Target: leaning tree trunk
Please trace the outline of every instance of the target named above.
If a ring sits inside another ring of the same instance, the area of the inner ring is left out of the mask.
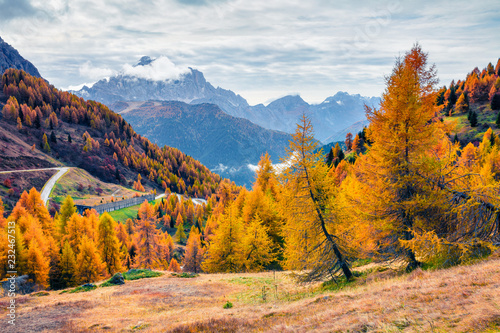
[[[347,280],[349,280],[353,277],[351,270],[350,270],[345,257],[343,256],[331,234],[330,234],[326,228],[326,224],[324,219],[323,214],[319,206],[319,201],[313,193],[310,181],[308,172],[307,167],[304,167],[305,174],[309,191],[310,198],[313,202],[317,214],[320,221],[322,231],[325,236],[327,240],[331,245],[340,267],[342,269],[343,273]]]

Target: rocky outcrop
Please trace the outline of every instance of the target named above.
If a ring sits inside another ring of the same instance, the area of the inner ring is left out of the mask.
[[[17,50],[5,42],[0,37],[0,75],[4,73],[6,69],[13,68],[23,70],[33,76],[40,77],[41,76],[37,69],[33,64],[22,57]]]

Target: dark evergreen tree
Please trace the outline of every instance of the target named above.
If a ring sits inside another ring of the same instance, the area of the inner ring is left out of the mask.
[[[55,134],[52,130],[50,137],[51,142],[57,143],[57,139]]]
[[[498,93],[494,95],[491,101],[491,109],[494,110],[500,110],[500,93]]]
[[[439,105],[443,105],[445,101],[445,97],[444,97],[446,90],[447,90],[445,86],[438,92],[438,94],[436,99],[436,103],[439,107]]]
[[[34,120],[34,127],[38,129],[41,127],[40,119],[38,115],[39,114],[37,114]]]
[[[500,111],[497,116],[496,123],[496,125],[500,127]]]
[[[455,93],[455,88],[454,84],[451,84],[449,89],[449,93],[447,105],[446,106],[447,110],[451,110],[455,104],[457,100],[456,91]]]
[[[66,140],[70,143],[72,143],[72,139],[70,134],[68,134],[68,140]]]
[[[477,113],[473,111],[472,112],[472,113],[470,117],[470,123],[471,127],[476,127],[477,125]]]
[[[488,74],[491,75],[495,74],[495,70],[491,62],[487,65],[487,68],[486,69]]]
[[[340,148],[339,152],[336,159],[335,158],[334,164],[336,168],[337,166],[345,157],[345,155],[342,149]]]
[[[334,159],[334,154],[333,150],[334,148],[332,147],[329,152],[327,156],[326,163],[328,166],[329,168],[332,164]]]

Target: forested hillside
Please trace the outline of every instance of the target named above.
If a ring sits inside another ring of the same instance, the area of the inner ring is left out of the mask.
[[[159,145],[166,145],[177,148],[198,160],[212,170],[240,185],[250,187],[255,179],[255,172],[249,168],[249,164],[256,165],[262,155],[268,152],[275,161],[282,156],[291,136],[286,133],[263,128],[245,119],[231,116],[223,112],[216,104],[203,104],[193,105],[175,101],[151,101],[147,102],[129,103],[121,102],[110,107],[121,115],[133,126],[136,131]]]
[[[147,188],[161,190],[165,189],[198,197],[208,197],[214,192],[220,180],[219,176],[211,172],[199,162],[175,148],[158,146],[136,133],[133,129],[123,118],[100,103],[85,100],[67,92],[59,91],[42,79],[33,77],[25,72],[9,68],[4,74],[2,78],[3,103],[1,125],[4,132],[2,136],[3,149],[16,151],[13,147],[24,142],[30,149],[19,149],[17,154],[12,156],[8,154],[0,162],[2,169],[21,169],[26,167],[26,159],[32,160],[32,155],[27,158],[22,157],[39,151],[45,153],[45,166],[49,166],[58,160],[69,166],[76,166],[86,170],[103,181],[119,183],[130,186],[137,181],[138,175],[142,174],[142,181]],[[143,189],[142,184],[136,184],[136,189]]]

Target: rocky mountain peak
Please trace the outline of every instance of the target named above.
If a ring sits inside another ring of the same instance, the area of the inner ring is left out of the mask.
[[[0,75],[4,73],[6,69],[13,68],[23,70],[33,76],[42,77],[37,69],[33,64],[22,57],[16,49],[11,46],[7,43],[0,37]]]
[[[150,64],[156,60],[148,56],[143,56],[139,61],[134,67],[141,66],[145,66]]]

